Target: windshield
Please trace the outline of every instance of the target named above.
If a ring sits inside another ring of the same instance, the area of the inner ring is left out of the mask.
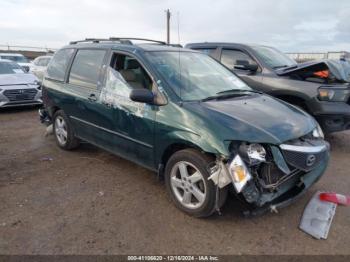
[[[5,55],[1,55],[1,59],[5,59],[13,61],[17,63],[28,63],[28,61],[26,57],[22,56],[15,56]]]
[[[211,96],[214,96],[223,91],[232,90],[251,90],[247,85],[226,68],[205,54],[190,52],[150,52],[146,54],[156,69],[162,76],[180,98],[185,101],[201,100]]]
[[[275,69],[292,66],[296,65],[296,62],[283,53],[274,48],[270,47],[262,46],[253,46],[252,48],[257,54],[260,58],[262,60],[267,64],[274,69]]]
[[[12,74],[25,73],[22,68],[22,67],[15,63],[7,62],[1,62],[0,60],[0,74]]]

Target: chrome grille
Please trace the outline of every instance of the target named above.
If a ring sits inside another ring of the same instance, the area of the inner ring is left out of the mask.
[[[11,101],[19,101],[30,100],[34,100],[35,96],[37,93],[38,92],[37,89],[33,88],[29,89],[18,89],[6,90],[2,93]]]
[[[326,159],[328,152],[327,150],[315,153],[301,152],[282,150],[283,156],[284,156],[287,163],[294,167],[304,171],[309,171],[320,164],[321,163]]]

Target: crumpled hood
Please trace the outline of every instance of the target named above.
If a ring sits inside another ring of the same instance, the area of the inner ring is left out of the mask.
[[[326,59],[324,60],[312,61],[298,64],[294,66],[283,68],[276,70],[276,73],[281,76],[288,76],[297,74],[304,75],[309,73],[313,73],[326,70],[329,70],[333,77],[337,80],[341,82],[350,82],[350,65],[348,62],[335,60]]]
[[[9,85],[13,85],[30,84],[34,83],[35,79],[37,82],[38,80],[33,74],[23,73],[20,73],[16,74],[0,74],[0,86]]]
[[[221,134],[223,140],[237,140],[253,142],[277,144],[300,137],[312,131],[316,126],[315,120],[305,112],[297,108],[286,103],[266,95],[251,94],[251,95],[224,100],[202,102],[200,107],[194,107],[190,110],[195,110],[214,123],[216,132]]]

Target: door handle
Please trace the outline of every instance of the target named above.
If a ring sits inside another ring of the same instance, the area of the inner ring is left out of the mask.
[[[97,96],[96,98],[95,94],[90,94],[90,96],[88,98],[89,101],[92,102],[98,101],[97,100]]]

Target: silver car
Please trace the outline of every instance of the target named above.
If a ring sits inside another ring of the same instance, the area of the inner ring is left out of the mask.
[[[42,96],[41,87],[37,78],[33,74],[25,72],[22,67],[15,63],[9,60],[0,60],[0,107],[8,107],[28,105],[33,105],[42,104]]]
[[[50,61],[52,57],[53,56],[40,56],[33,60],[32,65],[30,69],[31,74],[32,72],[42,83],[44,75],[46,71],[47,66]]]

